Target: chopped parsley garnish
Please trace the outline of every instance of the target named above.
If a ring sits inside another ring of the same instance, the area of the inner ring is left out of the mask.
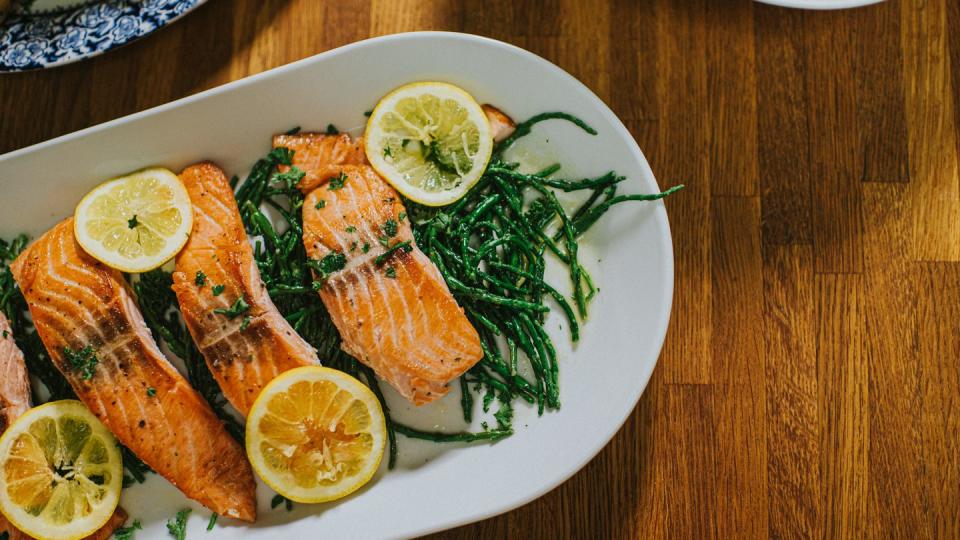
[[[249,316],[245,316],[242,321],[242,322],[240,326],[240,331],[242,331],[246,330],[249,326],[253,318]]]
[[[132,524],[128,527],[121,527],[117,528],[114,532],[114,537],[118,540],[133,540],[136,530],[142,530],[141,522],[138,520],[134,520]]]
[[[361,249],[362,252],[365,253],[369,252],[370,248],[370,244],[368,242],[364,242],[364,243]]]
[[[341,132],[340,131],[336,126],[331,123],[326,128],[326,134],[329,135],[337,135]]]
[[[318,201],[315,206],[315,209],[319,209],[317,210],[324,208],[326,205],[326,201],[323,199],[322,199]]]
[[[371,116],[373,111],[371,110],[367,110],[369,111],[366,111],[362,114],[366,117],[370,117]]]
[[[69,347],[64,348],[64,355],[72,368],[80,373],[81,380],[88,380],[92,379],[95,372],[95,368],[99,361],[92,346],[89,345],[75,352]]]
[[[357,230],[356,226],[350,225],[346,227],[345,230],[348,233],[355,233]]]
[[[397,276],[395,267],[391,266],[386,269],[385,274],[388,278],[395,279],[396,279]]]
[[[380,266],[390,258],[396,251],[401,250],[406,253],[411,252],[413,248],[410,241],[405,241],[396,243],[380,255],[377,256],[374,260],[375,266]]]
[[[130,219],[128,221],[128,229],[132,229],[136,228],[139,224],[136,214]]]
[[[402,222],[403,221],[405,220],[407,216],[406,212],[401,211],[398,215],[398,221]]]
[[[382,229],[385,235],[391,238],[397,235],[398,229],[398,222],[392,219],[388,219],[384,224]]]
[[[152,397],[156,396],[157,392],[155,388],[151,387],[147,388],[146,393],[148,397]]]
[[[306,263],[317,272],[321,279],[325,279],[335,272],[344,268],[346,264],[346,258],[341,252],[331,252],[320,260],[310,260]]]
[[[202,270],[196,272],[195,280],[194,280],[196,285],[202,288],[206,283],[207,278],[204,272]]]
[[[393,157],[391,148],[389,146],[385,146],[383,150],[383,155],[385,158],[388,157]]]
[[[349,250],[352,252],[356,250],[358,246],[358,242],[354,241],[350,244],[350,246]]]
[[[212,514],[210,518],[206,529],[208,532],[213,530],[217,523],[218,518],[218,514],[214,513],[215,514]]]
[[[2,334],[3,338],[3,339],[7,339],[9,335],[9,332],[6,330],[4,330]]]
[[[212,292],[213,296],[218,296],[223,293],[225,289],[225,285],[221,284],[220,285],[216,285],[212,287]]]
[[[335,191],[341,189],[345,186],[348,177],[341,171],[338,176],[330,179],[328,187],[328,191]]]
[[[218,308],[214,310],[214,313],[224,315],[230,319],[234,319],[249,310],[250,305],[246,303],[243,297],[239,297],[230,308]]]
[[[187,520],[192,510],[190,509],[185,509],[178,512],[175,517],[168,520],[166,525],[169,535],[177,540],[185,540],[186,536],[186,530]]]
[[[294,151],[285,147],[278,147],[271,150],[267,156],[268,160],[273,162],[274,164],[291,165]]]
[[[277,494],[272,498],[271,503],[271,509],[275,509],[282,504],[285,504],[287,512],[292,511],[293,505],[292,501],[286,498],[281,495]]]
[[[292,166],[288,171],[275,174],[271,181],[274,183],[283,183],[287,190],[293,189],[302,179],[306,173],[295,166]]]

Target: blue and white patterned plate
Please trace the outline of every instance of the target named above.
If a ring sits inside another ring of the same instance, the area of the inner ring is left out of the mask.
[[[0,73],[47,68],[66,64],[94,56],[136,40],[179,18],[207,0],[114,0],[81,2],[57,0],[40,0],[16,9],[6,20],[0,23]]]

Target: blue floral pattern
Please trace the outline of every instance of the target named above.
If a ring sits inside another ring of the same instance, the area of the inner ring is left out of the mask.
[[[89,3],[66,10],[42,14],[15,14],[0,24],[0,72],[21,71],[56,66],[96,55],[125,44],[145,35],[178,18],[207,0],[108,0],[100,2]]]

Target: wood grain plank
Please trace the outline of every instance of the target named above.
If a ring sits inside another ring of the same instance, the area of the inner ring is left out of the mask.
[[[656,6],[651,2],[638,3],[631,0],[612,0],[609,27],[606,32],[614,37],[610,42],[609,66],[616,72],[611,77],[612,82],[609,91],[611,109],[627,124],[643,122],[655,122],[660,116],[659,99],[656,82],[658,77],[657,64],[659,44],[656,33],[650,30],[656,27]],[[655,137],[639,140],[642,149],[650,149],[655,142]]]
[[[684,418],[683,422],[658,422],[657,440],[670,441],[670,449],[663,448],[654,458],[654,466],[661,467],[667,480],[666,530],[669,538],[681,533],[686,536],[705,540],[717,537],[716,516],[715,452],[716,448],[712,404],[713,387],[709,385],[671,384],[664,387],[664,414],[670,418]]]
[[[853,42],[855,56],[854,73],[856,81],[855,91],[857,99],[857,124],[860,133],[861,169],[861,180],[880,182],[909,182],[909,158],[905,110],[902,50],[900,44],[900,7],[898,2],[883,2],[868,9],[857,9],[848,11],[850,23],[848,27],[857,29]]]
[[[855,274],[821,274],[816,276],[817,314],[817,380],[820,427],[820,455],[822,531],[827,538],[855,538],[867,529],[869,414],[869,367],[863,349],[864,330],[863,317],[865,291],[863,276]]]
[[[960,261],[960,235],[956,234],[957,217],[960,213],[960,167],[958,154],[957,125],[951,92],[955,91],[951,79],[946,27],[946,0],[932,0],[924,2],[902,2],[901,40],[904,51],[904,72],[908,82],[905,88],[905,97],[909,136],[911,205],[912,226],[911,237],[911,250],[915,259],[933,261]]]
[[[949,50],[951,62],[951,76],[953,103],[953,108],[955,116],[955,123],[960,129],[960,2],[947,2],[947,41],[949,44]],[[958,145],[958,153],[960,153],[960,135],[955,137]]]
[[[812,190],[813,228],[815,267],[818,272],[859,272],[862,268],[862,230],[859,182],[862,168],[855,87],[851,82],[854,75],[855,35],[850,17],[844,11],[812,11],[804,13],[808,121],[810,181],[817,187]]]
[[[723,248],[712,251],[714,328],[711,352],[713,363],[713,401],[716,448],[716,524],[718,538],[765,538],[768,533],[766,417],[765,376],[766,355],[762,335],[749,329],[763,328],[764,287],[760,235],[760,218],[759,197],[716,197],[713,201],[714,226],[712,244]]]
[[[755,55],[753,36],[753,2],[749,0],[729,2],[709,2],[706,9],[707,43],[707,98],[709,105],[706,125],[709,153],[708,173],[711,180],[711,194],[720,195],[755,196],[759,191],[757,140],[757,97]]]
[[[466,11],[460,3],[447,0],[426,0],[415,2],[400,2],[393,0],[371,0],[370,29],[371,35],[376,36],[406,31],[429,30],[447,30],[458,31],[462,30]]]
[[[960,538],[960,430],[960,371],[957,360],[960,356],[960,299],[960,263],[922,263],[919,269],[920,294],[918,300],[918,323],[922,338],[919,343],[920,379],[919,395],[921,406],[920,424],[923,438],[922,458],[925,465],[923,490],[927,495],[927,519],[934,538]]]
[[[711,237],[710,188],[707,172],[707,136],[702,130],[688,128],[693,125],[703,126],[707,114],[706,99],[706,63],[704,55],[686,55],[681,52],[690,47],[704,49],[706,36],[705,4],[702,0],[683,2],[660,0],[656,3],[658,51],[657,85],[661,114],[655,145],[650,150],[655,174],[665,182],[687,184],[682,196],[671,202],[671,224],[675,229],[674,253],[677,260],[675,303],[686,306],[683,310],[673,312],[662,359],[666,383],[708,383],[712,371],[709,350],[712,329],[711,312],[710,243],[701,240]]]
[[[869,480],[868,533],[871,538],[908,537],[930,537],[931,531],[924,510],[928,504],[923,490],[924,472],[921,431],[918,422],[921,417],[919,351],[918,300],[919,290],[916,275],[916,263],[909,260],[910,227],[909,202],[905,200],[909,187],[897,184],[864,183],[863,187],[865,226],[865,262],[864,285],[868,293],[864,300],[864,323],[866,327],[864,349],[869,365],[869,423],[868,476]]]
[[[756,60],[758,97],[757,105],[758,127],[758,166],[761,195],[763,242],[767,245],[811,244],[813,239],[812,190],[809,166],[809,147],[806,88],[804,79],[805,63],[802,28],[803,12],[756,5],[754,19]]]
[[[818,410],[817,387],[814,257],[810,246],[768,246],[763,250],[765,317],[764,332],[767,357],[765,372],[766,418],[766,439],[768,459],[768,498],[769,534],[773,537],[821,537],[821,529]]]

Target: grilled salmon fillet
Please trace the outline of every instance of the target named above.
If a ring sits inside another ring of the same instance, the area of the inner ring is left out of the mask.
[[[353,140],[348,134],[331,135],[315,133],[302,133],[291,135],[282,134],[273,137],[273,147],[284,147],[294,150],[294,164],[306,174],[298,186],[305,195],[329,178],[338,174],[342,165],[365,165],[367,161],[362,139]]]
[[[29,381],[22,353],[15,343],[10,325],[4,314],[0,311],[0,433],[4,432],[16,419],[30,408],[30,391]],[[30,538],[14,527],[0,513],[0,537],[5,531],[11,540],[25,540]]]
[[[341,335],[343,349],[371,368],[409,400],[418,405],[434,401],[448,392],[447,383],[458,377],[480,360],[482,352],[478,335],[449,291],[439,271],[429,258],[416,247],[404,207],[395,190],[367,165],[362,154],[340,151],[349,145],[349,137],[307,133],[294,136],[279,136],[274,139],[274,146],[287,146],[295,151],[292,164],[306,173],[300,187],[308,194],[303,206],[304,240],[308,255],[317,262],[339,253],[345,257],[345,266],[329,275],[319,293]],[[326,182],[332,175],[337,177],[336,185]]]
[[[14,340],[13,332],[5,315],[0,311],[0,433],[6,430],[13,422],[30,408],[31,390],[23,355]]]
[[[84,253],[74,239],[72,219],[67,219],[42,236],[13,262],[11,269],[25,297],[39,335],[57,368],[63,373],[82,402],[138,457],[187,495],[220,515],[252,522],[255,518],[255,486],[251,468],[240,445],[230,436],[205,400],[196,392],[162,354],[148,330],[131,291],[120,272],[109,268]],[[90,346],[98,362],[79,370],[68,351],[76,352]]]
[[[221,169],[209,162],[186,168],[180,176],[190,195],[194,210],[194,225],[190,240],[177,257],[173,286],[186,324],[225,396],[236,409],[246,416],[263,387],[281,373],[294,368],[319,364],[315,351],[288,323],[273,304],[261,279],[229,182]],[[218,314],[215,310],[229,310],[241,299],[247,307],[242,313]]]
[[[19,417],[31,407],[31,389],[23,355],[14,342],[13,333],[8,321],[2,312],[0,312],[0,435]],[[122,508],[118,507],[107,523],[99,530],[86,540],[105,540],[111,536],[115,530],[125,522],[128,516]],[[28,540],[30,537],[17,529],[0,513],[0,533],[6,532],[10,540]]]

